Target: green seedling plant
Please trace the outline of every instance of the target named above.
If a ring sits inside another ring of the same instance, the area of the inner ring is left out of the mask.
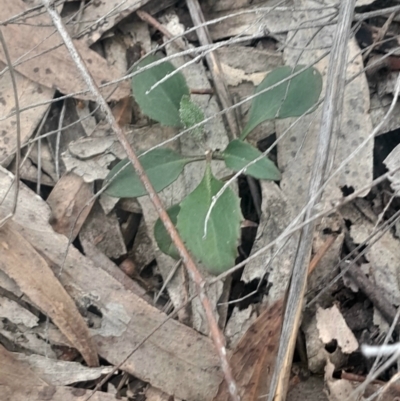
[[[257,88],[250,108],[248,121],[239,139],[232,140],[225,149],[218,152],[207,148],[204,156],[195,157],[182,155],[168,148],[159,147],[144,153],[141,162],[152,184],[158,193],[175,181],[183,171],[186,164],[201,161],[206,164],[204,175],[199,185],[180,204],[172,206],[167,212],[190,252],[207,270],[214,274],[219,274],[234,266],[240,237],[240,226],[242,218],[239,199],[233,190],[228,187],[219,198],[209,214],[209,209],[214,198],[223,186],[223,182],[219,180],[213,175],[211,167],[213,159],[224,160],[227,167],[235,172],[244,170],[246,174],[260,180],[280,181],[281,176],[280,172],[273,162],[245,140],[248,134],[263,121],[280,118],[297,117],[315,110],[322,88],[322,77],[316,69],[299,65],[294,68],[287,66],[277,68],[270,72]],[[203,135],[204,112],[190,99],[190,91],[182,74],[176,70],[170,62],[159,63],[151,68],[143,69],[155,62],[159,62],[160,58],[152,55],[143,59],[136,67],[138,73],[132,77],[133,96],[144,114],[163,125],[188,129],[199,143]],[[143,196],[147,193],[128,159],[123,159],[111,170],[104,183],[108,195],[118,198]],[[179,259],[179,254],[161,221],[157,220],[154,229],[154,235],[160,250],[175,259]],[[206,231],[204,228],[207,217]]]

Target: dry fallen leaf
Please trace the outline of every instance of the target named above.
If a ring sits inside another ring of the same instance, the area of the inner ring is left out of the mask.
[[[89,205],[85,207],[86,203],[93,197],[93,185],[84,182],[82,178],[73,173],[68,173],[63,176],[59,180],[48,197],[47,202],[52,210],[52,214],[50,223],[55,231],[70,238],[72,228],[72,241],[76,237],[90,212],[94,202],[94,198]]]
[[[6,166],[10,163],[16,150],[17,133],[16,126],[16,115],[5,118],[8,115],[14,112],[15,107],[14,96],[14,91],[9,72],[0,75],[0,107],[1,111],[0,116],[0,164]],[[43,86],[29,79],[15,71],[15,75],[18,95],[19,106],[21,109],[33,104],[50,101],[53,97],[55,90]],[[24,111],[20,113],[21,133],[21,143],[23,144],[30,138],[49,106],[50,105],[42,105]],[[5,66],[0,60],[0,71],[4,70]]]
[[[107,0],[100,0],[95,2],[91,2],[86,5],[83,11],[82,17],[81,30],[84,34],[82,35],[82,40],[89,46],[98,40],[104,32],[110,29],[125,17],[147,4],[151,0],[126,0],[118,4]]]
[[[93,207],[80,232],[79,237],[82,241],[89,242],[96,246],[98,249],[111,259],[117,259],[128,252],[127,251],[121,231],[121,227],[119,223],[118,218],[115,211],[113,211],[107,215],[104,212],[99,203],[96,203]]]
[[[42,380],[28,367],[24,364],[13,357],[13,354],[8,351],[0,344],[0,385],[6,385],[15,390],[21,387],[21,378],[23,378],[23,383],[27,388],[47,384]]]
[[[89,366],[98,366],[99,362],[96,350],[88,329],[75,304],[58,280],[43,258],[21,234],[14,230],[13,222],[9,222],[0,229],[0,246],[1,252],[0,269],[16,282],[21,289],[40,310],[51,318],[60,330],[80,352]]]
[[[283,303],[279,301],[267,307],[257,319],[253,323],[240,340],[234,350],[230,359],[230,363],[233,371],[234,378],[239,388],[240,397],[242,401],[255,401],[267,394],[275,361],[279,340],[282,318]],[[217,396],[213,401],[221,401],[230,399],[228,390],[225,381],[221,383]]]
[[[400,301],[400,274],[399,270],[400,260],[400,253],[399,240],[390,231],[386,231],[372,247],[367,247],[365,251],[365,256],[369,262],[368,271],[369,280],[380,289],[391,304],[398,305]],[[347,205],[342,208],[341,212],[344,218],[351,222],[350,235],[355,244],[360,244],[369,239],[376,229],[375,225],[378,217],[373,214],[369,205],[360,199],[358,199],[355,205]]]
[[[122,99],[113,107],[112,111],[115,118],[117,122],[120,127],[124,127],[129,124],[131,123],[132,117],[132,97],[130,96]]]
[[[332,340],[336,340],[343,353],[349,354],[356,351],[358,348],[358,343],[353,333],[347,325],[341,313],[335,304],[333,307],[327,309],[317,308],[316,316],[317,326],[321,340],[326,344],[330,343]]]
[[[103,375],[107,374],[112,370],[112,366],[104,366],[92,368],[82,365],[82,363],[69,361],[59,360],[40,355],[26,355],[22,353],[13,353],[12,356],[25,366],[29,367],[38,376],[49,385],[57,386],[70,385],[75,383],[88,381],[92,380],[96,380]]]
[[[284,119],[276,121],[277,135],[280,139],[278,146],[278,165],[283,172],[280,187],[295,211],[300,212],[306,203],[309,179],[319,136],[321,105],[316,111],[304,117],[295,127],[291,127],[295,118]],[[358,76],[345,87],[343,102],[343,113],[341,121],[341,136],[336,145],[331,168],[331,175],[372,132],[372,124],[369,114],[369,89],[365,74],[360,74],[363,64],[357,42],[353,39],[348,42],[349,61],[346,72],[347,79]],[[328,182],[323,197],[321,208],[328,204],[331,199],[339,199],[342,195],[341,188],[346,186],[355,190],[367,187],[372,180],[372,170],[373,142],[369,141],[362,150],[349,160],[341,171]],[[327,31],[317,33],[317,29],[298,31],[291,40],[297,40],[298,45],[313,46],[314,50],[331,44],[330,39],[334,32],[335,26],[331,26]],[[311,64],[325,51],[321,49],[303,52],[296,50],[284,50],[285,62],[290,65],[297,63],[306,65]],[[323,74],[324,81],[322,95],[326,89],[328,58],[324,58],[314,66]],[[316,13],[311,11],[304,14],[304,20],[315,17]],[[304,6],[312,7],[313,2],[305,2]],[[301,55],[300,60],[296,59]]]
[[[50,88],[57,88],[62,94],[69,94],[86,90],[87,88],[59,35],[54,35],[54,28],[48,13],[44,12],[34,16],[33,24],[10,23],[3,26],[2,31],[7,44],[11,59],[14,63],[21,58],[21,63],[14,66],[15,70],[33,81]],[[115,67],[108,65],[107,61],[80,41],[75,40],[74,43],[77,49],[97,84],[100,85],[120,78],[120,73]],[[11,2],[5,2],[0,9],[0,20],[5,21],[14,16],[26,12],[32,5],[20,0],[15,0]],[[129,82],[125,81],[120,84],[113,94],[111,93],[115,86],[108,86],[102,89],[102,94],[106,97],[110,94],[110,100],[117,100],[128,96],[130,92]],[[91,99],[91,94],[75,96],[81,99]],[[6,62],[3,50],[0,46],[0,60]]]
[[[82,401],[89,395],[90,391],[84,389],[49,385],[44,381],[31,369],[0,345],[0,392],[2,401],[61,401]],[[92,397],[92,401],[111,401],[115,400],[115,395],[99,392]]]

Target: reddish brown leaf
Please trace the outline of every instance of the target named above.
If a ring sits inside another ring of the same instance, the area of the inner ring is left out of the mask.
[[[240,396],[242,401],[256,401],[260,397],[268,393],[269,385],[273,371],[276,355],[278,348],[282,319],[283,305],[282,301],[278,301],[272,305],[267,307],[262,313],[254,322],[242,337],[234,350],[230,359],[230,364],[232,368],[234,377],[239,388]],[[229,393],[225,382],[222,382],[217,395],[213,401],[229,401]]]
[[[113,114],[117,122],[120,127],[124,127],[129,124],[131,123],[132,117],[132,97],[129,96],[120,100],[112,109]]]
[[[9,222],[0,229],[0,269],[16,282],[20,288],[40,310],[50,317],[60,330],[80,352],[89,366],[99,366],[98,358],[96,349],[91,338],[87,327],[75,304],[58,280],[46,262],[23,236],[13,229],[13,223]]]

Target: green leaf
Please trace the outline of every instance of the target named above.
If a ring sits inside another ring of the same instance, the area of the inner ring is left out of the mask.
[[[179,154],[168,148],[156,148],[140,158],[143,167],[155,190],[158,192],[165,188],[175,181],[182,172],[185,165],[192,160],[183,157]],[[128,159],[124,159],[117,164],[110,172],[106,178],[104,184],[113,178],[120,170],[124,166],[129,164],[123,171],[118,174],[105,191],[110,196],[123,198],[130,197],[138,197],[146,195],[147,193],[135,171]]]
[[[182,96],[190,94],[184,77],[181,72],[177,72],[174,66],[169,62],[163,62],[163,63],[142,72],[132,77],[132,86],[133,94],[143,113],[154,120],[159,122],[164,125],[180,127],[181,123],[179,111]],[[134,71],[146,66],[161,59],[157,56],[151,55],[140,61]],[[151,87],[167,75],[174,72],[176,73],[148,93]]]
[[[180,256],[175,246],[172,241],[170,236],[165,228],[164,224],[161,221],[159,217],[155,223],[154,230],[154,236],[160,250],[164,253],[170,256],[174,259],[179,260]],[[180,205],[175,205],[167,210],[167,212],[173,224],[176,226],[177,221],[177,217],[179,213],[180,209]]]
[[[240,140],[232,140],[222,154],[224,158],[227,167],[235,171],[239,171],[251,162],[263,155],[260,151],[249,144]],[[246,174],[258,179],[279,181],[281,177],[279,170],[271,160],[264,156],[246,169],[245,174]]]
[[[180,118],[182,123],[185,128],[190,128],[204,120],[204,115],[202,111],[197,104],[192,101],[189,96],[185,95],[181,98],[180,107]],[[193,135],[199,138],[201,138],[203,131],[203,127],[199,126],[192,131]]]
[[[227,188],[218,200],[215,206],[212,210],[207,227],[207,235],[203,239],[205,219],[213,198],[222,187],[223,183],[215,178],[212,174],[210,166],[208,164],[204,176],[198,187],[181,202],[181,209],[178,215],[177,228],[182,238],[192,255],[200,261],[208,271],[214,274],[218,274],[234,266],[237,253],[237,248],[240,235],[240,223],[242,218],[239,199],[230,188]]]
[[[249,114],[249,119],[243,131],[240,139],[244,139],[258,124],[269,119],[293,117],[300,116],[311,109],[318,101],[322,88],[322,75],[315,69],[310,67],[305,70],[290,80],[280,84],[274,88],[261,94],[253,99]],[[289,66],[285,66],[277,68],[270,72],[256,89],[255,93],[258,93],[276,84],[305,67],[301,65],[297,65],[294,69]]]

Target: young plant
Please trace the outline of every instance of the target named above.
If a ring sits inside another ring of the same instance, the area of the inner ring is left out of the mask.
[[[223,186],[223,182],[217,179],[213,174],[211,168],[212,150],[207,150],[207,154],[211,156],[202,158],[182,155],[167,148],[156,148],[144,154],[141,158],[142,164],[156,191],[160,191],[174,182],[183,171],[186,164],[203,160],[206,164],[204,176],[198,187],[178,205],[172,206],[167,212],[190,252],[206,269],[215,274],[221,273],[232,267],[235,262],[240,234],[241,213],[239,197],[228,187],[219,198],[213,208],[207,221],[207,229],[205,234],[204,226],[207,214],[213,199]],[[311,67],[298,66],[294,68],[284,66],[272,70],[257,88],[249,113],[249,119],[239,139],[231,141],[223,151],[217,154],[218,158],[222,157],[227,167],[236,172],[245,169],[245,173],[257,179],[271,180],[280,181],[280,172],[273,162],[244,140],[251,131],[262,122],[271,119],[299,116],[314,110],[322,89],[322,78],[318,71]],[[161,124],[186,128],[194,127],[190,132],[198,139],[202,140],[203,128],[200,124],[204,119],[203,111],[190,99],[190,92],[183,75],[174,68],[172,64],[154,56],[148,56],[137,65],[136,70],[144,69],[132,78],[133,96],[144,114]],[[147,194],[129,161],[125,158],[111,170],[104,183],[108,185],[106,194],[116,197],[139,197]],[[162,223],[159,219],[154,226],[154,235],[160,250],[178,260],[179,255]],[[152,63],[157,64],[146,69]]]

